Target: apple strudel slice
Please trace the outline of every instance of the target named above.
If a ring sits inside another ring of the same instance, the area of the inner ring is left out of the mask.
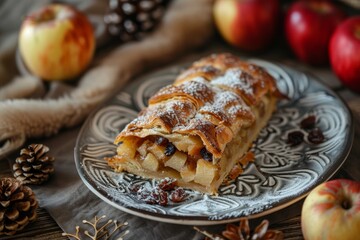
[[[243,61],[231,54],[217,54],[202,59],[196,62],[176,78],[174,83],[159,90],[155,95],[150,98],[148,107],[140,112],[137,118],[130,122],[116,138],[114,143],[118,144],[116,156],[108,159],[108,164],[117,171],[126,171],[143,177],[160,179],[168,177],[177,179],[178,185],[206,193],[216,194],[219,187],[235,165],[240,162],[243,167],[247,165],[247,161],[241,161],[248,151],[260,131],[267,123],[275,109],[277,100],[281,95],[277,89],[275,81],[263,68]]]

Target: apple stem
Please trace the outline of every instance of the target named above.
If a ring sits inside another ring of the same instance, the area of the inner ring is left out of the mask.
[[[358,27],[355,31],[355,37],[360,40],[360,27]]]
[[[347,199],[344,199],[341,203],[342,208],[346,210],[350,209],[352,204],[350,203],[352,202]]]
[[[310,2],[309,0],[309,7],[314,11],[320,14],[326,14],[330,12],[331,10],[331,8],[326,4],[328,3],[318,2]]]
[[[37,15],[36,16],[35,21],[40,22],[38,23],[43,22],[47,22],[53,20],[55,18],[55,14],[51,9],[47,9],[47,8],[45,9]]]

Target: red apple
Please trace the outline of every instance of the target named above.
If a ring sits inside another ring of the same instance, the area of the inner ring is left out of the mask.
[[[322,239],[331,240],[336,240],[359,239],[360,233],[360,182],[343,179],[338,179],[323,183],[312,190],[305,200],[302,208],[301,223],[303,235],[306,240],[318,240]]]
[[[82,13],[73,7],[63,4],[50,4],[37,11],[32,13],[23,20],[19,35],[19,49],[24,62],[31,72],[45,80],[64,80],[71,79],[79,75],[88,65],[92,59],[95,46],[95,40],[93,28],[87,17]]]
[[[338,26],[331,39],[329,49],[330,61],[332,68],[335,73],[343,83],[351,89],[360,93],[360,16],[355,16],[357,17],[352,17],[346,20]]]
[[[223,38],[232,45],[244,50],[251,51],[256,51],[264,49],[271,44],[274,39],[279,22],[280,12],[279,0],[218,0],[214,3],[213,10],[213,14],[216,26]]]
[[[316,65],[320,65],[328,63],[328,47],[331,36],[335,29],[346,16],[344,12],[328,1],[297,1],[292,4],[287,11],[285,17],[285,34],[288,42],[291,48],[297,57],[297,58],[306,63]]]

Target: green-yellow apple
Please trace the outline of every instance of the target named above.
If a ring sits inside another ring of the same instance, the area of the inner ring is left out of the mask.
[[[64,80],[73,79],[84,71],[91,61],[94,53],[95,45],[95,38],[93,28],[86,15],[85,15],[74,7],[63,4],[50,4],[28,15],[23,22],[19,34],[19,50],[23,60],[30,71],[35,75],[45,80]]]
[[[280,17],[280,5],[278,0],[218,0],[214,3],[213,10],[213,14],[215,23],[220,33],[225,40],[232,45],[244,50],[251,51],[257,51],[262,50],[271,44],[273,41],[277,31]]]
[[[338,240],[359,239],[360,233],[360,182],[343,179],[335,179],[321,184],[312,190],[305,200],[302,208],[301,223],[303,235],[306,240]]]

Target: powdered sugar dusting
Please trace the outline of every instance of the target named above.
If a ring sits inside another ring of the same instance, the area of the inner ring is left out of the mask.
[[[172,119],[176,119],[176,125],[175,123],[173,127],[177,127],[182,126],[187,124],[188,120],[194,116],[196,111],[195,107],[192,103],[183,101],[173,100],[174,101],[169,101],[167,105],[165,103],[164,110],[160,112],[156,112],[157,116],[162,116],[169,115]]]
[[[162,103],[150,105],[147,109],[140,113],[140,115],[127,125],[127,130],[134,130],[138,128],[149,128],[153,127],[155,121],[161,121],[164,126],[167,126],[167,129],[180,128],[188,124],[189,119],[193,118],[196,112],[196,109],[192,102],[188,101],[180,101],[176,99],[167,101],[166,104],[162,104]]]
[[[210,86],[208,86],[203,78],[197,78],[196,81],[189,81],[182,84],[182,90],[186,93],[192,96],[197,99],[199,99],[205,102],[209,100],[211,101],[213,97],[213,92]]]
[[[232,88],[240,89],[246,93],[247,94],[253,94],[253,88],[248,76],[251,76],[241,70],[236,68],[233,68],[226,71],[223,76],[220,76],[216,78],[212,81],[212,84],[217,85],[225,85]]]
[[[240,96],[230,90],[222,89],[213,82],[215,81],[209,82],[201,77],[196,77],[192,81],[185,83],[187,91],[188,92],[195,95],[205,91],[201,88],[206,88],[207,90],[211,90],[212,99],[206,102],[199,110],[200,113],[209,113],[215,115],[222,120],[234,119],[242,113],[251,114],[251,110],[242,99]],[[233,75],[241,75],[241,70],[237,69],[232,69],[234,74],[229,71],[226,72],[222,79],[229,79],[229,82],[226,83],[226,81],[223,83],[228,85],[240,83],[239,78],[236,79],[225,75]],[[201,115],[196,114],[197,118],[202,118]],[[200,83],[202,84],[194,84],[194,82]],[[247,87],[251,89],[251,87]]]
[[[245,103],[239,96],[234,93],[230,91],[220,91],[215,94],[214,101],[203,106],[199,111],[200,113],[216,115],[219,119],[228,123],[235,121],[237,117],[241,115],[241,116],[252,115],[251,109]]]

